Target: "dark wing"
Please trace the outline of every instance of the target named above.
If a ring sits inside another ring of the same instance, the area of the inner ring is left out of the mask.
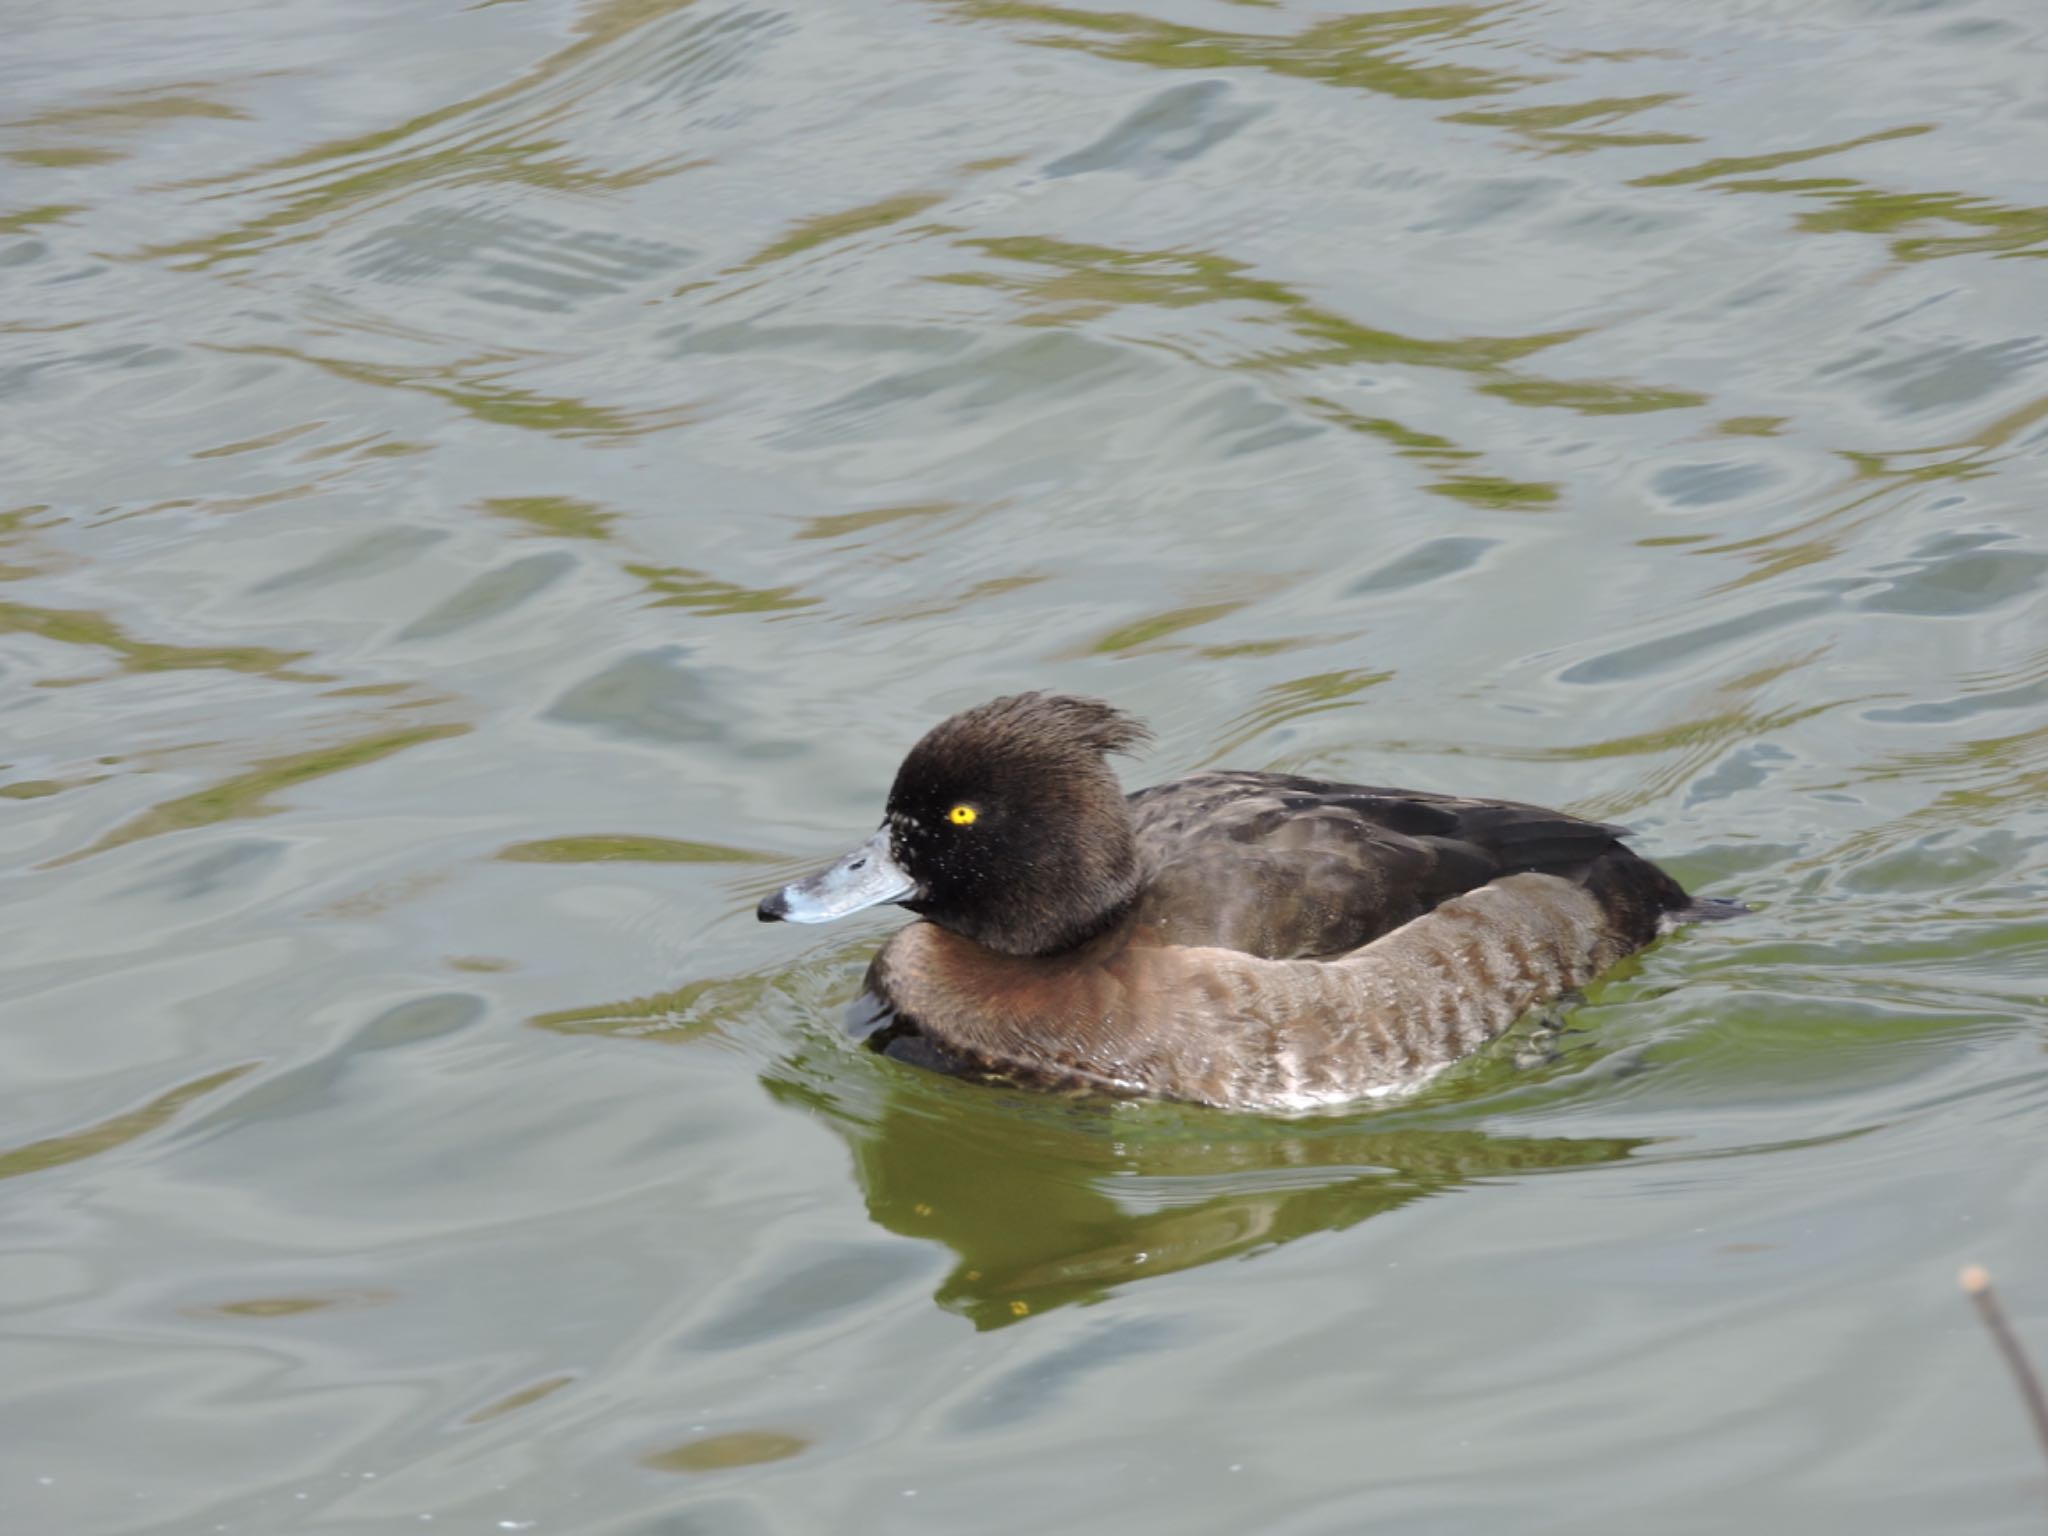
[[[1530,805],[1326,782],[1283,774],[1219,771],[1144,790],[1129,796],[1138,842],[1150,875],[1136,915],[1151,937],[1173,944],[1220,946],[1269,958],[1323,957],[1358,948],[1456,895],[1504,875],[1532,870],[1582,881],[1595,863],[1614,853],[1659,879],[1662,873],[1619,847],[1625,829]]]

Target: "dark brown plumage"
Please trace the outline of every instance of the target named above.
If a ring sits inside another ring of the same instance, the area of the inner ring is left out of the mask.
[[[1185,1099],[1238,1108],[1292,1109],[1332,1103],[1404,1084],[1472,1049],[1532,1007],[1574,988],[1677,923],[1740,913],[1735,903],[1691,900],[1672,878],[1622,845],[1623,830],[1534,806],[1250,772],[1209,772],[1125,796],[1103,758],[1147,738],[1144,727],[1100,701],[1024,693],[966,711],[933,728],[903,761],[878,835],[838,865],[765,899],[760,916],[818,922],[879,901],[898,901],[926,919],[897,933],[876,957],[867,981],[887,1020],[875,1044],[923,1065],[1046,1086]]]

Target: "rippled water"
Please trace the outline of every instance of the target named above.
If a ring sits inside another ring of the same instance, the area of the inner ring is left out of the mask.
[[[0,938],[0,1500],[17,1532],[794,1531],[2038,1531],[2048,1474],[1953,1274],[1978,1259],[2048,1356],[2048,267],[2048,20],[2031,0],[1318,10],[1295,4],[863,0],[779,9],[660,0],[146,6],[104,0],[17,17],[0,75],[0,834],[9,858]],[[754,924],[759,893],[870,829],[897,755],[941,713],[1025,685],[1109,695],[1159,728],[1134,783],[1220,762],[1536,799],[1625,820],[1687,881],[1761,909],[1632,961],[1547,1046],[1510,1040],[1400,1104],[1288,1123],[1160,1107],[1056,1105],[915,1074],[846,1046],[838,1022],[887,916],[811,933]]]

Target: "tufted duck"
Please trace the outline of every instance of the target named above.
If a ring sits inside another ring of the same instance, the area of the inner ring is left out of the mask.
[[[1690,897],[1670,876],[1620,843],[1625,830],[1525,804],[1341,784],[1278,773],[1213,771],[1125,795],[1104,759],[1148,739],[1147,728],[1102,701],[1032,692],[995,700],[944,720],[913,747],[898,771],[879,831],[833,866],[767,896],[757,910],[762,921],[824,922],[872,905],[895,902],[922,917],[885,943],[866,976],[883,1023],[870,1043],[923,1066],[1038,1086],[1193,1101],[1237,1109],[1300,1110],[1400,1088],[1474,1049],[1538,1004],[1556,999],[1677,924],[1741,914],[1738,903]]]

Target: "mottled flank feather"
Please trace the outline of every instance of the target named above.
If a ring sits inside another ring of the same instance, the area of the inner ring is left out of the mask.
[[[1426,915],[1335,960],[1268,960],[1227,949],[1146,943],[1129,932],[1107,937],[1076,958],[995,956],[932,924],[915,924],[892,939],[870,969],[869,988],[894,1009],[896,1022],[876,1040],[889,1053],[922,1065],[1049,1088],[1189,1100],[1226,1108],[1294,1111],[1338,1104],[1415,1082],[1497,1035],[1528,1010],[1582,985],[1632,948],[1608,929],[1591,893],[1555,876],[1519,873],[1449,900]]]

